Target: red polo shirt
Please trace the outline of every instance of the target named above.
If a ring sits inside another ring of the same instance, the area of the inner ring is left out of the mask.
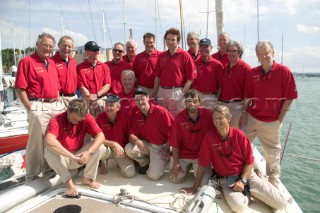
[[[59,54],[59,52],[56,52],[56,53],[51,59],[55,62],[58,73],[59,80],[61,89],[60,88],[60,93],[64,94],[68,94],[75,93],[77,89],[77,73],[76,68],[77,66],[76,61],[73,57],[69,56],[68,57],[68,65],[66,65],[65,61]]]
[[[86,115],[85,119],[81,121],[77,124],[71,124],[67,119],[67,112],[63,112],[50,120],[50,122],[48,126],[47,133],[50,133],[56,136],[57,140],[61,143],[63,147],[72,152],[79,150],[83,146],[84,140],[86,133],[89,133],[92,137],[96,137],[97,134],[101,132],[101,129],[99,128],[92,115],[88,114]]]
[[[246,79],[248,74],[251,69],[250,65],[243,61],[243,60],[239,59],[239,60],[231,69],[230,71],[229,67],[229,63],[225,65],[223,73],[222,84],[222,89],[221,98],[219,98],[223,101],[228,101],[237,99],[241,101],[244,97],[244,92]]]
[[[95,67],[94,68],[88,60],[85,60],[85,61],[77,66],[78,82],[78,88],[83,87],[85,87],[90,93],[91,94],[96,94],[103,86],[107,84],[111,85],[111,81],[109,68],[105,64],[98,61]]]
[[[126,62],[125,62],[122,58],[118,64],[116,64],[112,61],[110,61],[106,62],[106,63],[110,70],[111,76],[111,88],[108,92],[113,93],[117,94],[122,91],[121,78],[122,71],[127,70],[132,70],[132,67]]]
[[[138,85],[149,88],[153,88],[154,84],[155,75],[154,74],[157,61],[158,57],[159,56],[161,52],[155,49],[154,49],[152,53],[148,55],[145,50],[137,55],[133,64],[133,69],[135,73],[135,75],[138,80]]]
[[[201,60],[201,55],[199,51],[198,51],[197,55],[194,54],[190,48],[187,52],[188,52],[193,59],[194,61]]]
[[[188,117],[186,109],[182,111],[176,116],[170,132],[169,142],[172,147],[179,149],[179,158],[186,159],[198,159],[199,152],[200,148],[203,138],[207,131],[209,131],[212,127],[212,111],[204,108],[199,108],[199,115],[198,119],[194,124]]]
[[[133,134],[139,138],[146,140],[150,143],[158,145],[164,144],[168,141],[169,133],[171,126],[173,122],[173,117],[169,111],[162,107],[154,104],[150,102],[150,108],[149,113],[147,118],[145,118],[140,110],[135,111],[133,117],[132,122],[132,126],[129,134]]]
[[[58,76],[55,64],[49,57],[47,60],[47,65],[48,69],[44,66],[42,60],[36,52],[31,55],[26,57],[19,62],[17,74],[15,84],[15,89],[20,88],[26,90],[27,96],[30,98],[38,98],[53,99],[58,98],[58,94],[60,89]]]
[[[249,98],[252,99],[252,103],[248,109],[248,113],[255,118],[261,121],[270,122],[278,120],[281,110],[284,101],[296,99],[298,96],[294,77],[288,67],[277,63],[274,61],[272,68],[267,74],[263,75],[263,71],[261,66],[256,67],[251,70],[248,75],[245,88],[245,98]]]
[[[208,93],[209,92],[216,93],[218,92],[218,88],[221,86],[222,82],[223,68],[222,64],[218,61],[210,57],[211,58],[207,61],[209,62],[204,62],[202,59],[195,62],[197,71],[197,77],[193,83],[192,88],[197,90],[200,92],[204,92]]]
[[[156,65],[155,76],[160,77],[160,86],[166,86],[183,87],[186,81],[195,79],[197,76],[197,74],[194,62],[192,58],[188,53],[189,52],[184,51],[179,47],[176,53],[172,56],[170,56],[169,50],[166,51],[160,54]]]
[[[229,61],[227,53],[222,55],[221,57],[220,51],[217,52],[212,55],[213,58],[221,62],[222,64],[223,65],[224,65],[228,63],[229,63]]]
[[[199,165],[204,166],[210,166],[211,162],[214,169],[219,176],[230,176],[241,175],[244,165],[250,165],[254,163],[254,158],[250,142],[246,136],[241,130],[234,128],[230,127],[230,131],[228,139],[225,141],[222,140],[216,129],[207,132],[207,133],[204,137],[201,147],[198,161]]]
[[[124,148],[128,141],[129,136],[130,124],[129,116],[125,113],[120,110],[118,113],[116,118],[114,124],[110,123],[110,122],[105,111],[101,113],[97,116],[96,121],[98,125],[102,130],[106,139],[111,141],[115,141],[116,142]]]
[[[123,56],[122,59],[126,62],[132,67],[133,67],[134,62],[136,58],[136,55],[133,56],[132,60],[129,60],[129,58],[127,54]]]
[[[117,94],[121,100],[121,107],[120,111],[124,111],[129,114],[132,119],[132,113],[133,113],[135,109],[137,109],[134,98],[134,93],[136,89],[134,86],[131,91],[127,94],[126,93],[125,95],[123,90],[119,93]]]

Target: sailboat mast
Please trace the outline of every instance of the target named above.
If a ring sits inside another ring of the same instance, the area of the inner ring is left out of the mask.
[[[184,48],[184,37],[183,22],[183,15],[182,6],[182,2],[183,1],[179,0],[180,16],[180,21],[181,35],[181,39],[180,43],[183,50]]]
[[[224,30],[223,17],[223,0],[215,0],[216,17],[216,25],[217,35],[221,34]]]

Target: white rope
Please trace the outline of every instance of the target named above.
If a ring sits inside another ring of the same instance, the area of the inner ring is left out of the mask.
[[[320,162],[320,159],[312,158],[307,157],[298,155],[290,154],[285,153],[286,156],[298,158],[309,160],[316,161],[316,162]]]

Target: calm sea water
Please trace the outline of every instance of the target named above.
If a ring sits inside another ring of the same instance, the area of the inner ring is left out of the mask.
[[[292,124],[286,147],[284,156],[281,163],[282,171],[282,181],[301,208],[303,212],[307,213],[316,212],[320,212],[320,78],[305,78],[297,77],[296,81],[298,92],[298,99],[293,102],[290,109],[285,118],[282,129],[282,142],[284,142],[287,134],[290,122]],[[294,157],[288,155],[295,155]]]

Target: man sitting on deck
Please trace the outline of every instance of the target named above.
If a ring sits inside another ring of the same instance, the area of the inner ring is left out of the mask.
[[[78,192],[72,181],[70,173],[67,169],[76,169],[86,164],[84,171],[84,176],[82,182],[83,184],[88,185],[93,188],[99,188],[100,184],[95,181],[98,167],[99,160],[105,151],[105,147],[102,144],[105,138],[103,133],[96,123],[92,115],[88,114],[88,108],[84,100],[78,99],[74,99],[70,101],[66,112],[62,113],[51,119],[50,123],[49,123],[46,135],[46,140],[45,157],[49,165],[61,178],[66,185],[67,188],[66,193],[67,196],[78,196]],[[84,139],[87,132],[95,139],[91,142],[84,144]]]
[[[216,129],[207,132],[203,140],[202,145],[200,150],[197,174],[193,187],[189,188],[183,188],[189,193],[195,193],[199,188],[207,167],[212,163],[214,169],[218,176],[221,188],[225,198],[233,212],[243,212],[248,205],[249,199],[245,194],[249,193],[254,197],[260,200],[273,208],[280,210],[284,209],[288,203],[285,198],[278,189],[265,179],[258,177],[256,173],[253,170],[254,159],[252,149],[250,142],[244,133],[240,130],[236,128],[230,127],[231,113],[227,107],[223,105],[218,105],[214,108],[213,115],[213,122]]]

